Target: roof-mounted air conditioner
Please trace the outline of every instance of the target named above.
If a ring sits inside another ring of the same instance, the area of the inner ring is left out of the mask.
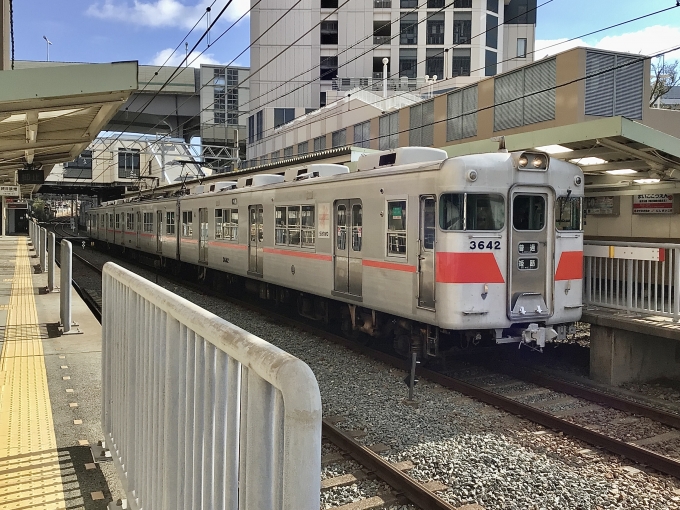
[[[405,147],[387,151],[364,154],[358,159],[357,166],[357,171],[365,171],[390,166],[442,161],[448,158],[447,152],[441,149],[423,147]]]
[[[237,186],[238,188],[263,186],[267,185],[280,183],[284,181],[284,176],[280,175],[272,174],[260,174],[248,177],[244,177],[240,178],[237,182]]]
[[[216,192],[233,189],[237,187],[237,181],[220,181],[210,185],[210,192]]]
[[[336,175],[346,174],[350,171],[347,166],[335,164],[312,164],[307,167],[307,172],[297,175],[294,180],[297,181],[320,177],[328,177]]]

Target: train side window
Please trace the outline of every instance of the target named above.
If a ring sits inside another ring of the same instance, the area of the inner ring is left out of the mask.
[[[337,219],[336,217],[337,231],[336,242],[338,250],[346,250],[347,230],[347,213],[345,205],[338,205],[337,210]]]
[[[120,230],[120,214],[116,214],[115,217],[115,230]]]
[[[302,227],[302,236],[301,243],[303,247],[314,247],[315,241],[315,207],[311,205],[304,206],[303,204],[302,209],[301,223]]]
[[[406,201],[387,201],[388,218],[387,241],[388,255],[406,257]]]
[[[445,230],[456,231],[463,230],[464,210],[464,194],[443,194],[440,198],[440,229]]]
[[[182,237],[193,237],[193,216],[192,211],[182,211]]]
[[[174,235],[175,233],[175,212],[166,212],[166,234],[170,235]]]
[[[577,197],[561,196],[563,197],[558,197],[555,203],[555,226],[558,231],[578,231],[582,230],[582,197]]]
[[[223,209],[215,209],[215,228],[214,232],[215,239],[221,239],[223,234]]]
[[[275,243],[281,245],[286,245],[287,243],[286,213],[286,207],[276,207],[275,212]]]
[[[287,217],[288,237],[288,241],[289,245],[296,246],[300,246],[300,236],[301,238],[300,229],[301,225],[300,220],[300,206],[289,206],[287,209],[288,213]]]
[[[513,225],[516,230],[521,231],[538,231],[543,229],[545,225],[546,206],[544,197],[539,195],[516,195],[513,200]]]
[[[126,229],[129,233],[134,231],[134,214],[132,213],[127,213],[126,218]]]
[[[361,251],[362,247],[362,204],[354,204],[352,207],[352,250],[357,252]]]
[[[143,231],[152,233],[153,231],[153,213],[149,212],[151,213],[144,213],[143,218]]]
[[[109,229],[113,229],[114,227],[114,216],[111,212],[109,215]]]
[[[231,241],[238,241],[238,209],[224,209],[223,212],[223,239]]]

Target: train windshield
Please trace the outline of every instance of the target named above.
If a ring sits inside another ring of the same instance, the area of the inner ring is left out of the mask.
[[[443,194],[440,198],[440,229],[450,231],[465,231],[469,230],[486,231],[497,231],[503,229],[505,221],[505,201],[503,195],[491,194],[476,194],[470,193],[452,194]]]
[[[578,231],[582,230],[582,197],[575,197],[561,196],[563,197],[558,197],[555,203],[555,226],[558,231]]]

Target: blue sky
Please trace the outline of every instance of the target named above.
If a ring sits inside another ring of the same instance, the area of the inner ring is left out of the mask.
[[[46,44],[41,36],[45,35],[54,43],[50,48],[50,60],[100,62],[127,60],[137,60],[144,64],[163,62],[213,0],[36,0],[29,2],[14,0],[16,60],[45,60]],[[555,0],[538,8],[537,47],[541,48],[630,18],[675,5],[675,0]],[[546,50],[553,53],[581,44],[622,51],[651,53],[680,44],[680,7],[668,12],[633,23],[578,41]],[[249,43],[248,21],[247,17],[196,61],[228,63]],[[213,39],[249,7],[249,0],[234,0],[213,32]],[[225,4],[227,0],[216,0],[212,10],[213,19]],[[188,40],[191,48],[201,33],[196,29]],[[248,65],[248,54],[238,58],[237,63]],[[199,26],[203,29],[206,25],[205,17]],[[203,42],[198,49],[203,50],[207,47]],[[183,45],[179,57],[185,56]],[[671,57],[680,58],[680,51]],[[179,63],[174,57],[169,63]],[[538,0],[539,6],[547,0]]]

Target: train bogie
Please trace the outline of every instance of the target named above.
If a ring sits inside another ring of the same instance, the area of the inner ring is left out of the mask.
[[[399,351],[415,346],[425,354],[438,355],[447,338],[477,339],[486,336],[498,342],[519,341],[540,345],[567,330],[563,325],[579,320],[581,312],[583,176],[579,168],[537,152],[484,154],[446,159],[444,152],[436,149],[406,148],[362,157],[354,174],[331,165],[304,172],[299,179],[281,181],[279,176],[240,179],[238,186],[225,186],[220,191],[179,197],[108,204],[89,212],[90,236],[95,239],[155,256],[164,265],[184,263],[195,266],[204,279],[212,271],[245,281],[245,288],[271,300],[295,302],[300,314],[316,318],[337,317],[347,332],[358,331],[392,338]]]

